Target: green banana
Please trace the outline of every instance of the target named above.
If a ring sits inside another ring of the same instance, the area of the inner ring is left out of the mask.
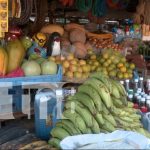
[[[103,118],[102,114],[96,114],[95,118],[99,125],[99,126],[104,124],[105,122]]]
[[[105,123],[102,127],[103,129],[109,132],[112,132],[116,130],[114,126],[109,122],[105,122]]]
[[[64,119],[62,120],[60,120],[56,125],[59,123],[63,124],[69,129],[72,134],[73,132],[73,135],[76,135],[81,134],[81,131],[77,128],[75,126],[70,120]]]
[[[104,76],[101,72],[97,72],[92,74],[91,73],[90,78],[94,78],[99,80],[104,84],[105,84],[111,94],[112,90],[112,85],[108,77]]]
[[[49,145],[54,148],[60,149],[60,140],[56,138],[51,138],[48,142]]]
[[[132,123],[133,123],[133,119],[129,117],[121,117],[120,119],[127,122]]]
[[[51,132],[52,137],[57,138],[61,140],[65,138],[66,137],[70,136],[70,135],[65,129],[58,127],[56,127],[52,129]]]
[[[117,86],[119,91],[122,96],[127,96],[126,90],[125,89],[121,83],[117,81],[115,81],[116,85]]]
[[[102,103],[102,108],[103,106],[102,112],[107,115],[111,113],[109,111],[106,107],[105,104]]]
[[[122,97],[121,96],[118,89],[116,85],[112,82],[112,91],[111,95],[116,98],[118,99]]]
[[[80,102],[89,109],[92,114],[96,114],[96,110],[93,100],[86,94],[79,92],[75,94],[74,97],[76,100]]]
[[[91,134],[92,132],[93,131],[89,128],[87,128],[87,134]]]
[[[93,122],[93,126],[91,128],[92,132],[97,134],[101,132],[100,131],[99,125],[93,116],[92,124]]]
[[[134,129],[137,130],[135,131],[145,136],[147,136],[147,135],[144,129],[142,128],[138,128]]]
[[[63,112],[63,116],[67,118],[65,119],[68,119],[73,122],[73,123],[82,133],[86,133],[86,128],[87,128],[85,123],[83,119],[82,119],[78,113],[74,112],[72,112],[72,111],[68,109]]]
[[[113,105],[110,95],[109,91],[105,85],[100,81],[96,79],[92,78],[86,81],[85,82],[86,85],[91,85],[94,89],[98,91],[99,94],[102,99],[102,100],[105,104],[108,109],[110,109],[114,106]]]
[[[72,131],[73,130],[69,130],[71,129],[69,128],[64,124],[60,122],[58,122],[57,124],[56,122],[56,127],[58,127],[66,130],[69,134],[70,135],[74,135]]]
[[[106,120],[105,123],[106,121],[111,123],[113,126],[117,126],[117,124],[114,118],[111,114],[107,115],[103,114],[103,118]]]
[[[95,106],[99,112],[102,111],[102,104],[101,99],[97,91],[93,89],[90,85],[81,85],[80,87],[79,85],[78,91],[86,94],[90,96],[92,99],[95,105]]]
[[[121,100],[116,98],[112,97],[112,99],[114,106],[119,107],[119,108],[124,107],[124,106]]]
[[[128,108],[133,108],[134,106],[134,104],[132,102],[128,101]]]
[[[68,101],[65,105],[65,106],[67,109],[71,108],[72,103],[74,103],[75,109],[76,112],[81,116],[85,123],[86,123],[87,127],[92,127],[93,126],[92,121],[93,116],[91,114],[88,109],[86,109],[82,104],[78,104],[80,103],[76,101]]]

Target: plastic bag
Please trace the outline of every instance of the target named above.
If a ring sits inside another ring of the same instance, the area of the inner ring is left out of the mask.
[[[135,132],[117,130],[112,133],[106,134],[102,133],[98,134],[91,134],[72,136],[73,137],[68,137],[61,141],[60,145],[62,149],[150,149],[150,139],[149,139],[142,135]]]

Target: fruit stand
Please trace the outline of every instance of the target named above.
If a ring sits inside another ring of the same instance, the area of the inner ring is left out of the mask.
[[[150,56],[149,35],[149,27],[150,23],[148,18],[149,12],[147,6],[150,6],[149,0],[141,0],[133,2],[132,0],[119,0],[115,1],[109,0],[11,0],[0,0],[0,128],[0,149],[50,149],[54,148],[59,149],[79,149],[89,149],[93,146],[90,142],[92,136],[100,135],[104,134],[108,136],[117,132],[136,134],[143,137],[147,142],[150,137],[149,121],[150,101],[149,60]],[[77,137],[76,141],[89,134],[89,141],[86,140],[72,148],[70,143],[76,142],[70,139]],[[134,144],[130,144],[134,141],[128,141],[128,146],[132,146],[137,148]],[[117,149],[119,134],[117,139],[112,139],[116,144]],[[102,144],[98,144],[97,148],[102,149]],[[122,142],[121,148],[124,149]],[[122,13],[121,18],[118,16]],[[138,147],[142,148],[139,143]],[[71,142],[68,144],[69,138]]]

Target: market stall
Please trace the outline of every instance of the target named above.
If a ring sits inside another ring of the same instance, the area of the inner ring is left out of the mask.
[[[121,147],[122,149],[129,148],[149,148],[148,143],[143,143],[148,141],[150,137],[149,117],[150,103],[149,58],[150,58],[149,33],[150,27],[148,6],[150,6],[148,0],[139,0],[134,1],[128,0],[50,0],[52,1],[44,0],[0,0],[0,100],[0,121],[1,125],[0,134],[1,139],[0,144],[0,148],[5,149],[49,149],[53,148],[62,149],[77,149],[114,148]],[[128,138],[127,133],[131,137],[137,137],[141,142],[140,144]],[[21,123],[17,118],[28,117]],[[114,145],[106,142],[110,142],[114,141]],[[12,122],[7,124],[7,121]],[[101,138],[105,135],[104,139]]]

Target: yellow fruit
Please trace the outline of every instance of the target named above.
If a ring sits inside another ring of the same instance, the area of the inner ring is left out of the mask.
[[[106,61],[109,65],[112,63],[110,59]]]
[[[55,61],[55,57],[51,56],[48,58],[48,60],[56,62]]]
[[[65,68],[69,68],[70,65],[68,61],[66,59],[63,63],[63,67]]]
[[[87,73],[85,72],[88,72],[89,68],[88,69],[87,65],[83,65],[82,67],[81,65],[83,72]]]
[[[133,78],[133,74],[129,74],[131,73],[127,74],[129,75],[129,79],[132,79]]]
[[[130,67],[129,63],[125,63],[126,68],[129,68]]]
[[[129,69],[126,71],[130,74],[132,74],[134,72],[130,69]]]
[[[108,53],[103,53],[102,55],[104,59],[108,59],[109,57]]]
[[[71,65],[70,64],[69,69],[71,72],[76,72],[77,70],[77,66],[73,65]]]
[[[117,76],[119,79],[123,79],[124,77],[125,76],[121,73],[119,72],[118,71]]]
[[[113,55],[110,57],[111,58],[109,59],[113,61],[115,58],[115,56]]]
[[[107,71],[108,69],[108,72],[112,71],[114,68],[112,66],[108,66]]]
[[[92,72],[96,70],[96,66],[91,66],[91,70]]]
[[[78,67],[77,70],[79,73],[82,73],[83,71],[81,67]]]
[[[128,73],[124,73],[124,75],[123,75],[125,79],[128,79],[129,78],[129,74]]]
[[[96,61],[92,64],[97,67],[99,66],[99,62],[97,61]]]
[[[125,63],[126,62],[126,58],[124,57],[120,59],[120,62]]]
[[[117,66],[119,68],[123,67],[125,65],[122,63],[118,63]]]
[[[73,60],[74,58],[74,54],[70,54],[67,56],[67,60]]]
[[[79,60],[79,63],[81,66],[86,65],[86,61],[84,60]]]
[[[75,79],[76,78],[81,79],[82,77],[82,73],[76,72],[74,74]]]
[[[63,75],[64,75],[66,71],[64,67],[63,70]]]
[[[105,62],[105,59],[102,58],[98,61],[102,64]]]
[[[130,69],[135,69],[135,64],[133,63],[130,64]]]
[[[103,65],[104,67],[108,67],[109,65],[106,61]]]
[[[120,71],[123,73],[125,73],[127,71],[126,67],[120,67]]]
[[[115,58],[113,62],[114,64],[118,64],[119,63],[119,59],[117,58]]]
[[[92,60],[96,60],[96,55],[94,54],[90,56],[91,61]]]
[[[68,72],[65,73],[66,77],[71,78],[73,78],[73,74],[74,76],[73,72],[68,71]]]
[[[77,61],[76,60],[72,60],[71,59],[70,64],[75,65],[77,64]]]
[[[89,73],[91,70],[91,66],[89,65],[87,65],[87,69]]]
[[[114,71],[110,71],[109,74],[110,77],[116,77],[116,72]]]

